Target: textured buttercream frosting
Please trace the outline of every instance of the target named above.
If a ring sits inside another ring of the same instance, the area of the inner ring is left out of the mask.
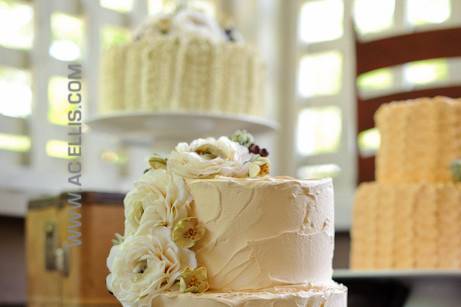
[[[148,111],[153,112],[182,111],[237,113],[263,115],[263,81],[264,69],[263,64],[253,49],[247,44],[241,41],[231,41],[226,37],[225,30],[218,25],[216,21],[201,13],[193,11],[182,11],[177,14],[162,15],[156,16],[149,20],[136,31],[134,41],[122,46],[114,46],[105,51],[101,59],[100,96],[99,112],[108,113],[128,111]]]
[[[340,285],[332,284],[323,286],[301,286],[281,287],[266,289],[259,291],[246,292],[242,291],[230,292],[209,292],[201,294],[196,294],[166,293],[158,296],[153,302],[153,307],[252,307],[335,307],[345,307],[347,304],[347,289]]]
[[[208,268],[210,289],[225,290],[260,289],[280,285],[300,284],[312,282],[327,282],[331,280],[334,236],[333,189],[331,180],[297,180],[288,178],[238,179],[224,177],[211,180],[194,180],[187,182],[194,200],[192,204],[193,215],[197,217],[207,229],[207,233],[195,249],[198,261]]]

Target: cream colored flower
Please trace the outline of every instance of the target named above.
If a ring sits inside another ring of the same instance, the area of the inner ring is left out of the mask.
[[[145,174],[135,184],[135,188],[127,194],[124,201],[125,207],[125,236],[149,233],[152,228],[163,226],[173,227],[176,222],[181,219],[187,217],[188,209],[192,198],[186,187],[183,179],[175,175],[170,175],[166,170],[158,169],[156,170],[150,170]]]
[[[154,169],[166,169],[167,162],[167,158],[160,156],[162,155],[157,154],[153,154],[149,159],[149,165]]]
[[[172,30],[172,21],[173,15],[169,14],[157,14],[145,20],[134,32],[134,40],[151,40],[159,37],[163,37],[166,35],[171,34]]]
[[[256,177],[265,176],[269,174],[270,172],[270,160],[267,158],[259,156],[256,157],[256,158],[249,162],[248,170],[249,174],[249,177],[253,178]]]
[[[249,173],[244,163],[250,160],[251,156],[247,148],[233,141],[226,137],[221,137],[218,139],[210,138],[194,140],[191,144],[183,143],[178,144],[175,149],[171,154],[168,160],[167,168],[174,173],[187,178],[211,178],[219,175],[233,177],[245,177]]]
[[[122,244],[125,238],[121,234],[117,233],[115,233],[115,237],[112,241],[113,246],[114,245],[117,245]]]
[[[212,18],[201,12],[192,10],[183,10],[178,13],[173,19],[173,25],[172,25],[174,33],[180,36],[187,36],[200,38],[205,39],[212,42],[222,42],[225,38],[225,34],[217,22]]]
[[[107,260],[107,264],[110,274],[106,279],[107,287],[117,298],[124,306],[151,306],[151,302],[154,296],[160,292],[165,291],[171,288],[179,277],[181,273],[185,268],[190,267],[195,268],[197,264],[194,253],[189,250],[178,247],[171,239],[171,233],[168,228],[162,227],[156,229],[152,234],[141,236],[132,236],[127,238],[121,245],[117,245],[113,247]]]
[[[159,14],[152,17],[147,20],[136,30],[134,36],[136,40],[152,40],[161,37],[169,36],[170,37],[177,37],[185,39],[196,38],[204,39],[212,43],[223,42],[225,39],[225,33],[217,23],[216,21],[205,14],[194,10],[183,10],[175,14]]]
[[[206,230],[199,222],[197,218],[193,217],[189,217],[181,220],[176,223],[173,229],[172,235],[174,240],[178,246],[185,248],[190,248],[194,246],[199,240],[203,238]]]
[[[205,267],[201,267],[194,269],[188,267],[181,273],[180,278],[180,291],[183,293],[189,292],[192,293],[202,293],[208,290],[209,286],[208,280],[207,271]]]

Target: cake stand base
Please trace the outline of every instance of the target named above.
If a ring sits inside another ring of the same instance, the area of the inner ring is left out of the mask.
[[[403,307],[461,307],[461,270],[383,270],[367,271],[345,270],[335,270],[334,279],[339,282],[343,283],[347,286],[349,282],[355,282],[359,281],[365,284],[381,282],[386,281],[394,282],[401,285],[409,291]]]
[[[278,122],[264,118],[252,116],[214,113],[184,112],[121,112],[110,114],[97,116],[85,122],[92,132],[93,131],[117,136],[127,144],[150,146],[154,143],[156,147],[168,147],[181,141],[187,142],[200,137],[230,135],[237,130],[244,129],[255,135],[273,132],[277,130],[278,126]],[[169,146],[162,146],[165,144]]]
[[[434,281],[426,280],[419,281],[412,281],[410,294],[404,307],[457,307],[461,306],[461,281],[441,280]]]

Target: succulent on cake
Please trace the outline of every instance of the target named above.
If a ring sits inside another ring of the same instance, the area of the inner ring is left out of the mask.
[[[254,143],[254,137],[249,133],[245,130],[237,130],[236,132],[231,135],[230,140],[240,144],[241,145],[245,147],[249,147],[250,145]]]
[[[208,290],[209,286],[208,282],[207,271],[205,267],[200,267],[196,269],[190,268],[188,267],[181,273],[180,278],[180,292],[185,293],[189,292],[192,293],[202,293]]]
[[[461,182],[461,159],[456,159],[458,160],[453,161],[451,165],[451,169],[453,174],[453,177],[455,181]]]
[[[173,229],[172,237],[178,246],[185,248],[192,248],[204,235],[206,230],[199,222],[196,217],[189,217],[181,220],[176,223]]]
[[[124,306],[150,306],[151,299],[160,292],[168,290],[174,285],[181,275],[185,268],[195,268],[197,264],[194,253],[190,250],[178,247],[171,238],[171,234],[168,228],[163,227],[157,229],[149,235],[141,236],[129,236],[123,243],[112,248],[106,264],[111,272],[106,281],[108,288]]]

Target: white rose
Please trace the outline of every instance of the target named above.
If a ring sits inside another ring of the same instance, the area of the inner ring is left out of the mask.
[[[203,38],[208,40],[212,42],[221,42],[225,40],[225,34],[224,32],[215,20],[204,13],[192,10],[185,10],[179,12],[173,19],[172,26],[172,30],[174,34],[183,35],[189,35],[194,37]]]
[[[247,148],[233,141],[226,137],[221,137],[218,139],[210,138],[194,140],[190,145],[186,143],[180,143],[170,155],[167,165],[168,170],[181,176],[188,178],[211,178],[219,175],[231,177],[245,177],[248,173],[248,166],[245,164],[250,160],[251,156]]]
[[[113,247],[107,260],[107,264],[110,274],[106,279],[107,287],[117,298],[124,306],[151,306],[152,299],[160,292],[170,289],[174,284],[183,269],[187,267],[195,268],[197,265],[195,255],[192,251],[178,247],[171,239],[171,232],[168,228],[162,227],[156,229],[150,234],[139,236],[133,236],[129,237],[121,244]]]
[[[214,19],[201,12],[193,10],[183,10],[175,15],[171,14],[157,14],[148,19],[140,26],[135,30],[134,35],[135,39],[154,39],[160,37],[165,37],[165,35],[186,38],[195,37],[205,39],[210,42],[215,43],[223,42],[226,38],[225,33]]]
[[[135,188],[127,194],[124,201],[125,209],[125,236],[136,234],[149,232],[153,228],[160,226],[168,226],[172,227],[177,220],[187,217],[188,209],[192,198],[186,187],[183,179],[168,173],[162,169],[150,170],[139,179],[135,184]]]

